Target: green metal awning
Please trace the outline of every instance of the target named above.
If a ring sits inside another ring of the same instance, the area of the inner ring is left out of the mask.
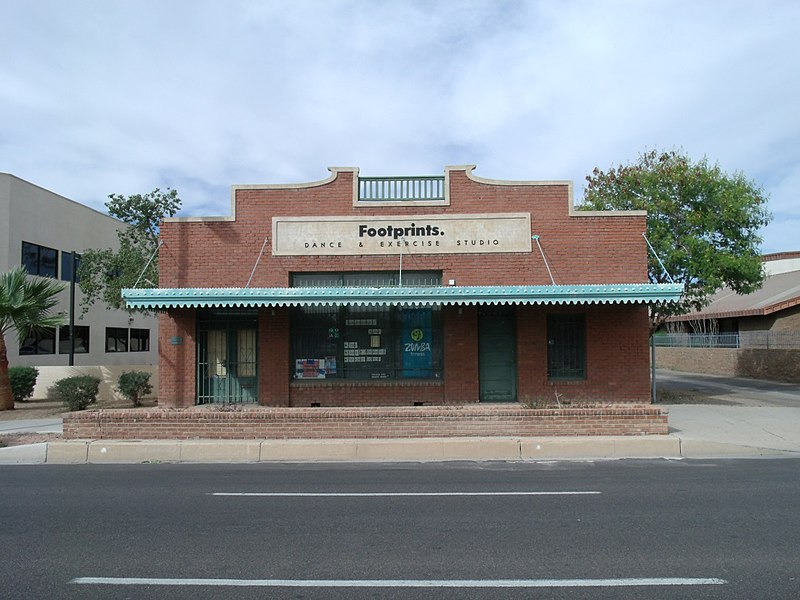
[[[235,288],[168,288],[124,289],[122,295],[128,307],[146,309],[197,308],[308,306],[335,306],[342,305],[377,306],[483,305],[487,304],[504,305],[612,304],[647,304],[679,301],[683,288],[682,284],[605,284],[599,285],[503,286],[453,286],[368,288],[364,287]]]

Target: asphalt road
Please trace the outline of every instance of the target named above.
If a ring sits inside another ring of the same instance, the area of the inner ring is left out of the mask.
[[[441,598],[654,598],[797,599],[800,595],[800,459],[704,461],[633,461],[519,464],[492,463],[359,465],[260,465],[0,466],[0,527],[0,582],[3,598]]]

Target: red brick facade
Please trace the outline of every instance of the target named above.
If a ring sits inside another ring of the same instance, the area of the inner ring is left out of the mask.
[[[337,169],[331,179],[318,185],[243,187],[234,189],[233,217],[201,220],[168,220],[161,227],[160,282],[161,288],[242,288],[247,283],[266,236],[271,236],[273,216],[415,216],[450,214],[530,213],[532,234],[538,235],[557,284],[614,284],[647,282],[647,252],[644,239],[645,217],[642,213],[572,213],[570,183],[493,182],[472,177],[470,167],[449,170],[449,206],[361,206],[353,203],[357,170]],[[522,401],[554,400],[648,402],[649,394],[647,306],[639,304],[589,304],[577,306],[516,306],[517,398]],[[478,307],[467,305],[443,307],[443,378],[436,381],[359,382],[339,381],[291,381],[289,307],[258,309],[258,399],[266,406],[331,406],[465,404],[479,402]],[[417,254],[406,257],[406,270],[442,271],[442,281],[456,280],[457,285],[551,285],[551,280],[537,245],[528,253],[466,254]],[[195,339],[196,310],[170,309],[160,318],[160,405],[180,407],[194,405],[196,372]],[[292,273],[330,271],[334,272],[397,271],[398,256],[275,256],[268,244],[253,275],[251,287],[288,287]],[[586,315],[586,379],[553,383],[547,379],[546,315],[575,312]]]

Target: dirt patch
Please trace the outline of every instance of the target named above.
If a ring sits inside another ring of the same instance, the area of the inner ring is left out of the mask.
[[[60,416],[68,410],[59,401],[45,400],[34,400],[25,402],[16,402],[14,410],[0,411],[0,421],[49,418]],[[131,402],[120,400],[111,400],[109,401],[100,401],[88,408],[132,408]],[[157,406],[157,401],[153,400],[143,402],[144,408]]]
[[[659,387],[657,391],[657,404],[666,405],[693,404],[691,405],[720,405],[735,406],[740,404],[730,400],[723,399],[700,390],[688,389],[664,389]]]
[[[0,411],[0,421],[52,418],[61,415],[65,410],[64,406],[59,402],[49,401],[30,401],[28,402],[16,402],[14,410]]]
[[[24,445],[62,440],[62,434],[58,433],[10,433],[8,434],[0,434],[0,448],[4,447]]]
[[[34,419],[60,418],[66,411],[64,406],[60,402],[49,400],[34,400],[26,402],[16,402],[14,410],[0,411],[0,421],[10,421]],[[16,432],[0,434],[0,447],[16,446],[54,441],[63,439],[61,433],[35,433]],[[130,402],[118,400],[114,401],[103,401],[90,406],[94,408],[132,408]],[[157,406],[157,401],[145,401],[143,408],[151,408]]]

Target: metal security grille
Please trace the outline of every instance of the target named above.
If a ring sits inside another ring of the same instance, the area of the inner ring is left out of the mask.
[[[585,316],[581,314],[569,315],[547,315],[548,364],[548,379],[583,379],[586,375],[585,328]]]
[[[218,403],[235,403],[258,402],[257,385],[257,317],[255,313],[238,313],[211,313],[203,315],[198,319],[197,344],[197,404]]]

